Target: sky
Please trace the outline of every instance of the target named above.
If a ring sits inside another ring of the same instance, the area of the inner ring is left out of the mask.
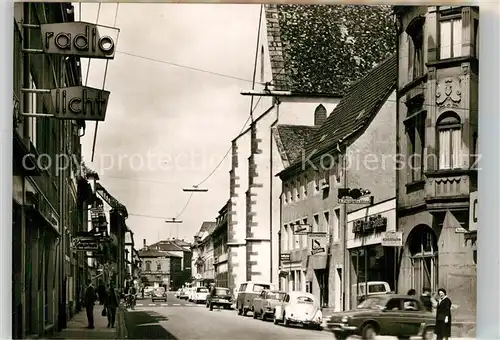
[[[86,165],[99,173],[102,185],[127,208],[129,215],[127,223],[134,233],[135,244],[141,247],[144,239],[150,244],[160,239],[176,237],[191,241],[204,221],[214,221],[219,211],[229,198],[229,174],[231,158],[230,154],[209,179],[200,187],[210,189],[205,193],[196,193],[179,219],[184,222],[179,224],[165,223],[166,219],[175,218],[181,211],[191,195],[181,190],[203,181],[221,161],[231,146],[231,141],[240,133],[248,117],[251,98],[243,96],[239,92],[251,89],[260,5],[184,4],[152,4],[120,3],[117,11],[117,4],[107,3],[98,4],[84,3],[75,5],[75,20],[95,23],[99,13],[98,25],[113,26],[119,27],[115,58],[107,63],[102,60],[91,60],[87,77],[87,59],[82,60],[83,83],[89,86],[111,91],[105,121],[98,124],[94,161],[91,160],[95,123],[89,121],[82,140],[83,156]],[[239,78],[235,79],[150,60],[146,58],[158,60]]]

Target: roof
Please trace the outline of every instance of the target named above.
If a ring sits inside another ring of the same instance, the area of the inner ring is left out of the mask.
[[[157,249],[157,250],[170,252],[175,251],[179,252],[180,251],[190,251],[180,245],[175,243],[175,241],[165,240],[154,243],[148,247],[151,249]]]
[[[278,125],[274,128],[275,132],[275,140],[283,162],[286,167],[296,162],[301,156],[306,143],[313,135],[317,131],[318,127],[316,126],[292,125]]]
[[[336,146],[340,141],[344,141],[349,135],[368,125],[395,89],[397,76],[397,63],[396,56],[392,55],[374,68],[368,74],[353,85],[326,120],[313,135],[306,144],[304,150],[309,159],[313,160],[316,156],[320,156],[327,150]],[[301,165],[300,160],[280,173],[280,175],[285,174]]]
[[[204,222],[203,222],[201,227],[199,231],[195,234],[195,238],[197,237],[202,238],[205,236],[212,234],[215,229],[217,225],[217,223],[215,222],[210,222],[206,221]]]
[[[267,32],[274,90],[290,91],[298,93],[343,95],[352,84],[368,72],[377,64],[395,52],[395,31],[391,6],[347,5],[304,5],[266,4],[265,8]]]
[[[166,257],[182,257],[181,255],[175,254],[168,252],[164,251],[152,250],[141,250],[138,252],[140,258],[147,258]]]

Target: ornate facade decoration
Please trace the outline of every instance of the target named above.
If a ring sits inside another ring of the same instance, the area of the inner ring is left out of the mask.
[[[461,94],[462,96],[461,87],[461,80],[456,78],[450,78],[446,78],[438,82],[436,93],[436,104],[440,106],[444,106],[449,107],[456,106],[461,100]]]

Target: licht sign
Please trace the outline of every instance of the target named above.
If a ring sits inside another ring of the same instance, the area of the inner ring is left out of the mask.
[[[78,86],[74,87],[70,87],[50,90],[54,109],[54,116],[60,119],[83,120],[104,121],[110,92],[83,86]]]
[[[113,59],[115,55],[116,46],[114,38],[107,35],[102,35],[102,31],[107,30],[119,31],[119,29],[85,22],[72,22],[66,23],[41,24],[42,46],[44,53],[49,54],[78,56],[88,58]]]

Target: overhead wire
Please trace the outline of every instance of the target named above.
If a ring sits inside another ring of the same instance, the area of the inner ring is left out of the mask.
[[[252,92],[255,88],[255,82],[257,66],[258,55],[260,42],[260,33],[262,17],[263,9],[263,5],[261,5],[260,10],[258,26],[257,31],[257,38],[255,56],[253,73],[252,84]],[[250,104],[250,117],[253,123],[253,105],[254,97],[252,94]]]
[[[96,142],[99,122],[97,121],[96,120],[93,140],[93,144],[92,148],[91,161],[92,163],[94,161],[95,151]],[[103,80],[102,89],[104,91],[107,75],[109,60],[110,59],[106,59],[105,66],[104,76]],[[117,19],[118,15],[119,7],[120,3],[117,3],[114,20],[113,27],[114,28],[116,28]],[[118,32],[116,40],[115,45],[117,45],[119,37],[119,32]],[[99,3],[99,7],[98,18],[99,18],[100,7],[101,3]],[[88,69],[87,71],[87,77],[88,75]]]

